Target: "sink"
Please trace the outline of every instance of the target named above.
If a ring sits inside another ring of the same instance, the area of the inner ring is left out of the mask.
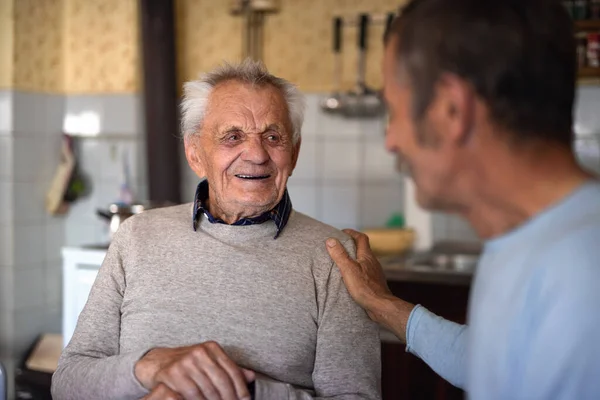
[[[431,273],[454,274],[466,274],[471,275],[475,271],[481,251],[481,244],[473,243],[458,243],[445,242],[434,245],[429,251],[419,252],[414,252],[400,256],[387,257],[380,259],[381,263],[389,269]]]
[[[426,253],[409,257],[405,262],[405,268],[407,269],[423,271],[450,272],[463,273],[473,273],[477,265],[479,256],[475,254],[463,254],[459,253],[455,254],[441,253]]]

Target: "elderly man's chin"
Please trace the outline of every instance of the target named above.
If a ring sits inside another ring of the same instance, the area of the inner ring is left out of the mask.
[[[280,188],[271,180],[255,180],[243,181],[239,182],[235,182],[236,192],[235,198],[236,198],[238,204],[260,209],[265,208],[265,211],[274,208],[284,195],[285,184]]]

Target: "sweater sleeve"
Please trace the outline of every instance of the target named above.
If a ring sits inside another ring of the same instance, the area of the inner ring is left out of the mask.
[[[466,354],[468,329],[466,325],[461,325],[447,320],[432,313],[418,304],[410,314],[407,326],[407,351],[419,357],[443,378],[455,386],[464,389],[466,378]]]
[[[119,352],[121,307],[126,286],[122,255],[125,249],[129,234],[129,223],[121,226],[112,243],[103,262],[84,308],[80,315],[72,339],[61,355],[58,366],[52,380],[52,395],[55,400],[89,399],[99,398],[108,399],[138,399],[147,394],[146,389],[139,383],[134,374],[134,367],[137,362],[148,350],[124,354]]]
[[[314,393],[299,389],[288,384],[259,378],[256,382],[256,400],[277,399],[299,400],[308,399],[380,399],[381,364],[380,353],[381,346],[378,326],[368,318],[367,314],[354,302],[347,291],[340,274],[327,255],[323,255],[329,264],[328,276],[325,277],[322,288],[318,294],[319,315],[316,350],[313,374]],[[354,243],[350,240],[344,244],[351,255],[355,256]]]

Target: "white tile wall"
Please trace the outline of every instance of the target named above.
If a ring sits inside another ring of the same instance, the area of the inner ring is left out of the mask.
[[[361,149],[362,143],[358,140],[352,140],[348,138],[345,140],[327,137],[320,144],[323,148],[323,167],[321,171],[321,175],[324,180],[345,180],[353,182],[358,182],[360,178],[360,172],[362,168],[363,160],[361,156]]]
[[[33,307],[42,307],[46,304],[45,289],[46,281],[45,268],[45,264],[43,261],[41,264],[23,265],[16,264],[14,268],[14,288],[15,310],[18,311]]]
[[[14,262],[14,240],[13,223],[0,223],[0,268],[4,267],[11,268]]]
[[[360,225],[359,219],[360,193],[360,189],[358,183],[354,184],[340,184],[333,183],[325,184],[322,189],[320,202],[322,206],[322,211],[321,220],[326,223],[340,229],[347,228],[357,229]]]
[[[62,125],[65,108],[65,96],[59,95],[25,92],[15,91],[13,99],[13,131],[17,137],[22,133],[29,135],[59,134],[62,130]]]
[[[2,178],[0,181],[0,225],[5,224],[12,223],[14,216],[14,209],[13,192],[15,184],[13,182],[6,180],[1,180],[7,178]]]
[[[312,183],[297,183],[291,178],[287,186],[293,207],[295,210],[313,217],[314,218],[320,219],[321,213],[318,200],[320,187]]]
[[[0,90],[0,136],[4,135],[8,135],[13,129],[13,92],[9,90]]]
[[[5,179],[12,179],[13,171],[12,163],[13,165],[13,140],[12,136],[0,134],[0,180]]]
[[[0,315],[2,314],[2,310],[8,311],[14,309],[14,272],[12,267],[0,265]],[[0,347],[2,342],[0,338]],[[0,331],[2,328],[0,325]],[[3,335],[0,333],[0,337]]]
[[[103,94],[101,95],[70,95],[66,97],[66,111],[63,123],[66,132],[76,134],[81,132],[85,133],[108,134],[141,136],[143,123],[142,110],[139,96],[134,94]]]
[[[292,176],[297,179],[314,181],[317,176],[317,171],[319,167],[317,154],[318,148],[318,143],[316,138],[303,138],[297,164]]]

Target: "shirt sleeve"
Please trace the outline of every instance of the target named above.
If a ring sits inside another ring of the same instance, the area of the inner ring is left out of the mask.
[[[58,367],[52,378],[52,395],[55,400],[89,399],[99,398],[124,400],[141,398],[149,392],[137,381],[134,372],[135,364],[148,350],[121,355],[119,348],[121,308],[125,286],[125,277],[121,255],[123,254],[130,224],[126,222],[119,229],[107,253],[91,291],[87,302],[79,317],[75,331],[71,340],[60,357]]]
[[[301,390],[289,384],[258,378],[256,382],[256,400],[279,399],[299,400],[310,399],[334,399],[339,400],[362,399],[381,399],[381,346],[378,326],[368,318],[367,313],[354,302],[347,291],[338,269],[332,263],[323,245],[321,258],[329,262],[328,276],[323,276],[321,289],[317,293],[319,309],[319,316],[315,359],[312,377],[315,391]],[[352,240],[343,243],[351,255],[356,256]]]
[[[432,313],[422,306],[418,304],[410,314],[407,326],[407,351],[419,357],[433,369],[436,373],[456,387],[464,389],[467,375],[466,355],[468,327],[447,320]]]

